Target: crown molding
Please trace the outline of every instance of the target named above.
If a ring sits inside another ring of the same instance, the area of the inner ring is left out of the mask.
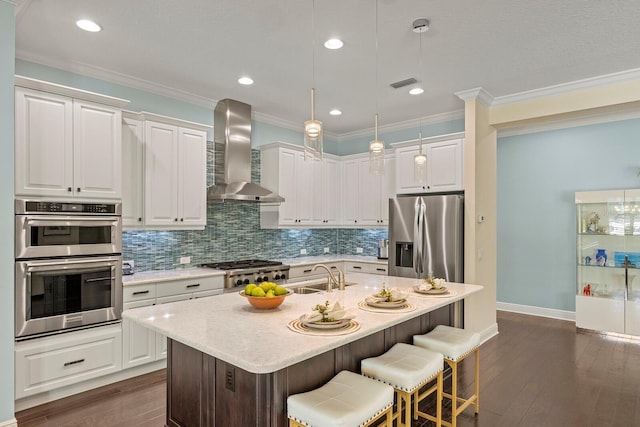
[[[636,110],[630,110],[626,111],[602,112],[584,116],[560,119],[541,123],[527,124],[506,128],[497,129],[497,137],[500,138],[540,132],[556,130],[575,127],[585,126],[609,122],[619,121],[640,118],[640,111]]]
[[[55,68],[89,77],[98,79],[130,88],[137,89],[201,106],[213,109],[218,100],[207,98],[163,85],[154,83],[110,70],[103,68],[72,61],[60,61],[29,54],[21,50],[16,50],[16,58],[27,61]]]
[[[475,88],[457,92],[453,93],[463,101],[473,100],[477,100],[487,106],[492,106],[494,101],[494,97],[482,87]]]
[[[125,107],[131,101],[124,99],[74,88],[18,75],[14,75],[14,82],[15,86],[37,90],[80,99],[87,101],[99,103],[119,108]]]
[[[551,96],[575,92],[581,90],[610,85],[616,83],[630,81],[640,80],[640,68],[639,68],[598,76],[574,81],[532,90],[496,97],[490,106],[495,106],[515,103]]]
[[[380,126],[378,128],[378,133],[384,133],[412,128],[416,128],[422,125],[426,125],[450,121],[464,118],[464,110],[455,110],[455,111],[437,114],[420,118],[403,121]],[[349,139],[373,135],[374,127],[369,128],[356,131],[344,133],[337,135],[337,141],[341,142]]]

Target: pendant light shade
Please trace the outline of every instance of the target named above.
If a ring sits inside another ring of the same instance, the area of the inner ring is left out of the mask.
[[[419,153],[414,156],[414,181],[421,184],[426,182],[427,168],[427,156],[423,153],[422,148],[422,135],[420,131],[419,136],[420,144],[419,149]]]
[[[371,141],[369,145],[369,169],[370,173],[378,175],[382,175],[384,172],[384,142],[378,139],[377,129],[378,127],[377,120],[378,122],[378,116],[379,115],[375,114],[375,127],[374,140]]]
[[[312,1],[312,78],[311,101],[311,119],[305,122],[304,123],[304,146],[305,160],[322,160],[323,154],[323,129],[322,122],[318,120],[315,120],[315,15],[315,1]]]

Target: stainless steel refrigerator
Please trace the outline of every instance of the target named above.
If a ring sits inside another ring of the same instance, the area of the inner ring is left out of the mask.
[[[389,275],[416,278],[426,278],[430,276],[445,279],[450,282],[463,282],[464,236],[464,196],[460,194],[438,195],[400,196],[390,199],[389,208]]]

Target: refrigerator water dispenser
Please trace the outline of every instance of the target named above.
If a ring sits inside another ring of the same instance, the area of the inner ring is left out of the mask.
[[[413,268],[413,242],[396,242],[396,246],[395,250],[396,254],[396,267],[406,267]]]

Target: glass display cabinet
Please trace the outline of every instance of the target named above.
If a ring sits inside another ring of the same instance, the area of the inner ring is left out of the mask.
[[[611,191],[577,192],[575,196],[577,212],[577,283],[576,306],[576,327],[585,329],[634,335],[640,335],[640,278],[638,278],[640,265],[640,190],[615,190]]]

